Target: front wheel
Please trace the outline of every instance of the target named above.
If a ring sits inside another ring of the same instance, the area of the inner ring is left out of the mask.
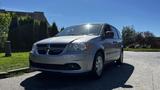
[[[96,78],[100,78],[102,74],[103,70],[104,62],[103,58],[103,54],[100,52],[98,52],[95,57],[94,60],[93,64],[92,73],[95,79]]]
[[[120,57],[116,62],[116,63],[120,65],[121,64],[123,63],[123,50],[121,50]]]

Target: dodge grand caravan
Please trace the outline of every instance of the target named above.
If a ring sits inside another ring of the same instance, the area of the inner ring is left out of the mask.
[[[83,24],[81,25],[77,25],[65,28],[65,29],[60,32],[54,37],[49,38],[36,42],[33,46],[29,56],[30,66],[32,69],[36,69],[42,71],[58,72],[65,73],[75,73],[92,72],[92,74],[96,77],[100,77],[102,74],[104,65],[109,62],[114,61],[119,64],[123,63],[123,46],[121,37],[120,33],[116,28],[111,25],[107,24]]]

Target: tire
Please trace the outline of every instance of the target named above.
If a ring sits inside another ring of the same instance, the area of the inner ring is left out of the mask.
[[[102,76],[104,64],[104,60],[103,55],[101,52],[98,52],[95,56],[93,64],[92,73],[93,78],[98,79]]]
[[[117,61],[116,59],[116,63],[119,65],[123,64],[123,50],[121,50],[120,57]]]

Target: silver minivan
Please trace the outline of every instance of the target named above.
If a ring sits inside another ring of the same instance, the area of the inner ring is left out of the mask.
[[[123,63],[123,48],[122,39],[120,33],[116,28],[111,25],[107,24],[83,24],[81,25],[77,25],[65,28],[65,29],[60,32],[54,37],[49,38],[39,41],[35,43],[34,44],[30,53],[29,59],[30,63],[30,67],[37,70],[44,71],[58,72],[65,73],[78,73],[91,72],[93,76],[97,77],[101,77],[103,70],[104,65],[109,62],[114,61],[119,64]]]

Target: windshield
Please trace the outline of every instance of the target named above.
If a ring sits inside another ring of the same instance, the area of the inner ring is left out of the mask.
[[[64,30],[57,34],[57,36],[62,36],[77,35],[99,35],[102,25],[98,24],[86,24],[82,25],[72,26],[64,29]]]

